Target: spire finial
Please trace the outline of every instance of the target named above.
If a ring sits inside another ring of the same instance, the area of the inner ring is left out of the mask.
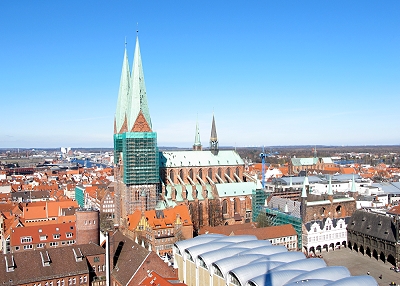
[[[137,30],[136,31],[138,37],[138,31],[139,33],[138,26],[138,21],[137,24]]]
[[[125,35],[125,49],[127,45],[127,37]]]

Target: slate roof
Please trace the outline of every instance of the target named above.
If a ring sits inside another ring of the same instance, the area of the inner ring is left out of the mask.
[[[45,250],[35,250],[9,254],[1,254],[0,261],[0,284],[13,285],[27,284],[33,282],[75,275],[89,274],[88,264],[86,260],[76,261],[73,249],[75,249],[76,253],[79,253],[78,248],[80,249],[84,257],[91,255],[96,255],[105,254],[105,250],[100,246],[93,244],[84,244],[77,246],[67,246],[60,248],[53,248]],[[6,260],[11,262],[13,257],[16,266],[14,270],[9,272],[6,271]],[[50,259],[49,266],[43,266],[41,254],[47,256],[46,250]]]
[[[393,221],[391,217],[386,216],[375,213],[357,210],[351,217],[347,225],[347,229],[384,240],[395,243],[396,242],[395,235],[396,228]]]
[[[300,210],[301,202],[291,200],[291,199],[277,197],[273,196],[268,202],[268,208],[272,209],[276,209],[282,211],[284,210],[286,203],[288,207],[288,213],[293,216],[300,218]]]
[[[121,232],[117,231],[113,236],[112,240],[114,245],[114,249],[115,253],[111,253],[114,257],[114,268],[110,274],[122,285],[127,285],[137,270],[150,253],[149,251],[125,236]]]
[[[116,231],[109,240],[112,241],[114,249],[114,253],[109,254],[113,257],[114,263],[114,267],[111,272],[112,277],[121,285],[138,285],[147,275],[149,271],[153,270],[163,277],[175,277],[177,276],[172,267],[169,267],[155,252],[149,251],[122,234],[121,232]]]

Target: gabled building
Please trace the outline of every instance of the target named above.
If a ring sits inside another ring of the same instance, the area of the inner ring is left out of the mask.
[[[148,275],[149,271],[154,271],[163,277],[168,277],[171,279],[177,278],[177,272],[160,258],[156,253],[145,248],[135,242],[126,236],[125,236],[119,231],[110,234],[110,251],[111,273],[111,285],[115,286],[140,285],[139,283],[149,276]]]
[[[150,210],[142,213],[139,211],[135,211],[135,213],[128,217],[128,227],[136,238],[137,240],[142,242],[145,247],[154,251],[161,256],[172,255],[172,247],[174,243],[180,240],[189,239],[193,237],[193,225],[187,207],[184,205],[180,205],[172,208],[161,210]]]
[[[400,268],[400,256],[399,235],[400,223],[397,215],[384,214],[375,212],[370,212],[363,210],[357,210],[351,217],[347,226],[348,246],[351,249],[361,253],[377,260],[386,261]]]
[[[36,285],[47,286],[88,285],[96,286],[105,285],[106,268],[105,251],[102,247],[94,244],[87,244],[78,246],[68,246],[64,248],[55,248],[14,253],[0,255],[0,284],[5,285]]]
[[[10,252],[13,253],[22,252],[26,250],[40,250],[70,245],[76,243],[76,225],[74,221],[69,223],[59,223],[55,224],[24,226],[20,224],[10,230]]]

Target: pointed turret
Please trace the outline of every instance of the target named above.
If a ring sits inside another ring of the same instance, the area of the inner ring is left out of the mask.
[[[351,191],[352,193],[356,193],[358,191],[356,190],[355,177],[353,173],[352,180],[352,186]]]
[[[128,120],[128,131],[132,132],[136,121],[138,118],[140,111],[142,112],[143,116],[147,122],[148,128],[152,129],[151,119],[148,106],[146,90],[143,70],[138,37],[137,36],[134,57],[134,61],[132,67],[132,72],[131,77],[129,97]]]
[[[219,150],[217,134],[216,130],[215,119],[214,115],[213,114],[212,124],[210,140],[210,150],[212,154],[217,155]]]
[[[193,146],[193,150],[196,151],[201,151],[202,149],[202,147],[200,139],[200,135],[199,131],[198,122],[196,122],[196,128],[195,137],[195,141]]]
[[[126,47],[126,42],[125,47],[120,82],[118,97],[116,112],[114,122],[114,134],[120,133],[124,132],[123,126],[127,124],[127,118],[126,113],[127,115],[129,101],[130,81],[130,74],[129,65]]]
[[[303,198],[307,198],[307,189],[309,185],[308,177],[306,176],[304,179],[302,191],[301,197]]]
[[[329,175],[329,181],[327,194],[328,196],[332,196],[333,194],[332,188],[331,175]]]
[[[328,193],[327,191],[328,198],[331,202],[332,204],[333,200],[333,193],[332,188],[331,175],[329,175],[329,180]]]
[[[301,196],[300,201],[301,203],[300,208],[300,212],[303,224],[304,223],[306,223],[307,205],[307,196],[309,185],[308,177],[306,176],[303,183],[303,187]]]

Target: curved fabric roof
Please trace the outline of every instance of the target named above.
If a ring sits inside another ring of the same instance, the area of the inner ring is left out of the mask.
[[[241,284],[241,285],[245,285],[246,282],[250,279],[258,276],[261,274],[265,274],[272,269],[283,264],[284,262],[271,261],[267,261],[263,260],[265,261],[250,263],[246,265],[230,270],[228,274],[237,278]]]
[[[257,248],[263,246],[272,246],[272,243],[268,240],[253,240],[249,241],[245,241],[237,243],[231,246],[232,248],[235,247],[253,248]]]
[[[319,258],[304,258],[306,259],[302,259],[286,263],[274,269],[274,271],[287,270],[304,270],[311,271],[317,269],[322,268],[327,266],[324,260]]]
[[[217,240],[219,241],[215,241],[212,243],[206,243],[198,245],[193,246],[185,249],[185,252],[189,253],[192,257],[193,261],[196,261],[198,255],[208,252],[218,250],[231,244],[230,242],[224,242]]]
[[[236,236],[228,236],[213,234],[205,234],[192,239],[177,242],[174,245],[181,253],[186,252],[190,254],[198,266],[207,268],[211,276],[213,271],[212,265],[220,271],[226,281],[230,281],[230,278],[236,278],[241,285],[261,286],[262,285],[283,285],[292,286],[300,284],[316,286],[323,285],[336,286],[340,285],[349,286],[355,285],[372,286],[378,285],[375,279],[370,276],[351,276],[349,271],[346,267],[340,266],[334,266],[328,267],[323,259],[315,258],[308,258],[301,252],[290,252],[283,246],[278,246],[270,245],[269,241],[265,241],[257,240],[255,236],[250,235]]]
[[[328,286],[357,286],[361,285],[366,286],[378,286],[378,284],[374,278],[370,276],[365,276],[352,276],[338,280],[329,284],[325,284]]]
[[[252,249],[250,249],[245,252],[242,253],[244,254],[260,254],[269,255],[277,253],[285,252],[289,252],[288,251],[286,247],[281,245],[276,245],[278,246],[269,246],[267,247],[263,246]]]
[[[198,257],[206,264],[208,269],[210,269],[211,264],[216,261],[221,259],[222,258],[231,257],[248,249],[243,248],[229,248],[225,247],[225,248],[200,254]]]
[[[300,286],[298,285],[307,286],[323,286],[328,285],[332,282],[331,280],[321,279],[306,279],[308,280],[303,280],[300,282],[294,282],[285,284],[285,286]]]
[[[174,244],[176,248],[178,248],[181,253],[187,248],[196,245],[206,243],[213,241],[219,238],[224,237],[224,235],[216,234],[206,234],[204,235],[198,236],[194,238],[186,240],[179,241]]]
[[[281,252],[279,253],[275,253],[270,255],[266,255],[266,259],[269,261],[273,261],[284,262],[286,263],[298,260],[304,259],[307,257],[301,252]]]
[[[289,281],[293,278],[298,276],[302,274],[307,271],[301,270],[283,270],[281,271],[273,271],[266,274],[260,275],[251,279],[248,280],[248,284],[253,285],[259,286],[270,285],[283,285]]]
[[[237,243],[252,241],[256,241],[258,240],[256,236],[254,235],[234,235],[232,236],[226,236],[222,238],[218,239],[218,241]]]
[[[218,260],[212,263],[213,266],[219,269],[222,274],[225,279],[229,270],[239,267],[247,265],[249,263],[257,260],[261,258],[265,258],[265,255],[260,254],[256,254],[242,255],[238,254],[240,256],[236,255]]]
[[[318,279],[323,277],[325,279],[333,281],[351,276],[350,272],[349,271],[346,267],[342,266],[330,266],[326,267],[325,267],[309,271],[290,280],[289,282],[293,282],[300,281],[308,279]]]

